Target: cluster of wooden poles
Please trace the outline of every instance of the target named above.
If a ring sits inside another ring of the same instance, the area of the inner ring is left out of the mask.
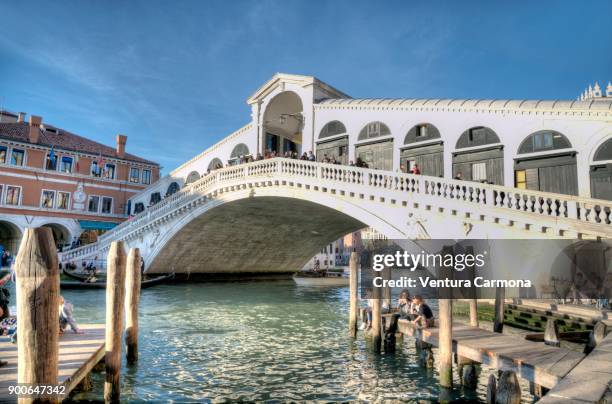
[[[382,315],[382,302],[386,301],[391,308],[391,291],[389,287],[384,288],[374,287],[372,291],[373,305],[371,309],[372,313],[371,327],[366,336],[375,352],[381,352],[384,346],[384,352],[395,352],[395,334],[397,330],[397,317]],[[449,389],[453,387],[452,367],[453,359],[452,312],[452,298],[438,299],[439,361],[439,383],[442,388]],[[360,260],[358,252],[352,252],[349,264],[350,271],[349,286],[349,335],[356,339],[360,314],[358,290],[359,286],[359,274]],[[467,358],[457,357],[457,363],[460,377],[464,386],[476,389],[477,379],[475,363]],[[497,288],[495,302],[493,331],[499,333],[503,332],[505,288]],[[416,345],[421,356],[420,361],[424,366],[433,367],[433,357],[430,344],[417,340]],[[479,327],[477,299],[470,299],[469,303],[470,325],[474,327]],[[515,374],[509,371],[507,376],[501,372],[499,378],[514,378],[506,384],[513,385],[519,385]],[[387,280],[391,279],[391,268],[385,268],[382,272],[383,279]],[[496,389],[494,376],[489,382],[489,390]],[[517,396],[515,392],[510,395]]]
[[[57,254],[51,229],[44,227],[26,229],[16,261],[17,305],[18,383],[35,386],[46,385],[58,386],[59,326],[58,312],[60,285],[60,273]],[[120,397],[120,377],[122,344],[121,339],[125,319],[125,338],[127,363],[132,364],[138,360],[138,308],[140,297],[141,273],[141,257],[138,249],[130,249],[127,257],[122,240],[111,243],[107,264],[105,353],[105,376],[104,397],[106,402],[118,402]],[[20,399],[20,402],[39,401],[56,401],[53,399]]]

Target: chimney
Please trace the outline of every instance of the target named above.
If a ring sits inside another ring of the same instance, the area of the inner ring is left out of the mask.
[[[26,114],[25,112],[19,112],[17,121],[18,123],[22,123],[25,122],[25,118]]]
[[[116,138],[117,145],[116,146],[116,153],[119,158],[124,158],[125,156],[125,148],[127,139],[127,135],[118,134]]]
[[[40,132],[40,127],[42,123],[42,117],[37,116],[33,115],[30,115],[29,122],[29,136],[28,136],[30,143],[37,144],[39,140]]]

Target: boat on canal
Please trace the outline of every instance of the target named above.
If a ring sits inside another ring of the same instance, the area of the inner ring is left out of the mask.
[[[91,281],[91,275],[83,273],[78,273],[63,269],[62,272],[66,277],[71,278],[71,280],[61,280],[60,285],[61,289],[106,289],[106,274],[96,275],[96,280]],[[145,289],[168,281],[174,278],[174,274],[167,274],[152,278],[146,278],[141,281],[141,289]]]
[[[345,274],[343,270],[307,270],[305,271],[301,271],[294,274],[293,279],[296,284],[300,286],[313,286],[336,287],[349,286],[349,277]]]

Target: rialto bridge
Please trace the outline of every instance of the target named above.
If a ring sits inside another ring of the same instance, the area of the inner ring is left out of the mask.
[[[369,226],[390,238],[603,238],[612,235],[612,151],[612,98],[604,96],[582,101],[422,100],[357,100],[312,77],[277,74],[248,100],[252,110],[251,122],[170,173],[129,201],[132,218],[101,237],[96,243],[63,253],[60,258],[65,262],[104,257],[112,240],[125,240],[128,246],[141,248],[147,272],[284,272],[298,269],[323,246],[345,234]],[[344,164],[332,164],[284,158],[274,158],[239,164],[248,155],[294,152],[300,155],[311,150],[320,162],[326,157]],[[370,168],[353,167],[346,164],[359,159]],[[405,173],[417,164],[421,175]]]

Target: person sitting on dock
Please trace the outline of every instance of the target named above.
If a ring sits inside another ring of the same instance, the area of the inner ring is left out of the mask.
[[[412,322],[416,325],[422,328],[428,328],[434,326],[434,317],[433,313],[431,309],[425,302],[421,295],[414,295],[413,302],[416,307],[416,316]]]
[[[74,333],[81,334],[85,331],[80,330],[73,316],[73,308],[72,304],[64,300],[63,296],[59,296],[59,313],[60,331],[60,335],[65,330],[67,326],[70,326]]]
[[[400,294],[398,300],[398,304],[397,308],[401,319],[412,319],[413,314],[415,314],[413,310],[413,304],[408,290],[404,289]]]

